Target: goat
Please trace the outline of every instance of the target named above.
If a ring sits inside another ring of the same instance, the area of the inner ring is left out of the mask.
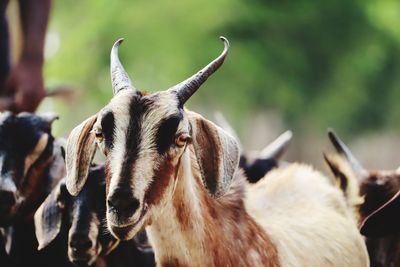
[[[222,114],[219,112],[215,114],[215,118],[218,126],[219,126],[233,136],[238,142],[239,147],[241,154],[240,153],[239,167],[242,168],[247,178],[250,183],[255,183],[261,179],[267,173],[274,168],[281,166],[287,163],[280,160],[284,153],[287,149],[292,138],[292,131],[287,131],[282,134],[271,143],[264,148],[260,151],[249,151],[245,152],[238,136],[234,130]]]
[[[51,133],[51,124],[58,118],[55,114],[36,115],[29,113],[22,113],[15,115],[9,112],[2,112],[0,118],[0,226],[5,234],[4,237],[6,241],[4,245],[9,256],[9,260],[17,266],[25,266],[37,262],[40,257],[36,250],[37,244],[34,232],[33,214],[49,193],[58,180],[65,175],[65,167],[60,140],[55,140]]]
[[[154,262],[151,262],[152,256],[150,251],[147,256],[135,247],[135,241],[128,241],[127,244],[119,244],[120,242],[108,233],[104,227],[106,203],[105,202],[105,175],[103,166],[92,166],[89,171],[87,182],[78,196],[73,197],[67,192],[64,179],[60,181],[58,185],[41,205],[35,214],[35,223],[36,235],[39,244],[38,249],[45,250],[52,247],[55,243],[65,251],[64,259],[57,259],[53,264],[60,261],[65,261],[68,256],[69,261],[78,266],[89,266],[93,265],[100,266],[105,263],[108,266],[116,266],[112,263],[127,257],[137,266],[155,266]],[[129,253],[127,253],[125,247],[129,247]],[[109,255],[110,252],[118,256]],[[120,251],[126,251],[122,254]]]
[[[367,242],[368,248],[374,252],[374,266],[385,266],[392,267],[399,266],[400,262],[400,247],[399,243],[400,237],[400,221],[399,217],[400,207],[400,191],[398,191],[395,196],[381,207],[366,218],[362,223],[360,230],[363,235],[367,237]],[[375,241],[379,239],[379,242]]]
[[[297,233],[285,228],[287,236],[282,238],[299,243],[282,246],[275,237],[273,228],[264,228],[262,224],[269,216],[269,210],[265,210],[263,221],[254,219],[245,206],[246,182],[244,175],[238,168],[239,148],[234,138],[225,131],[196,113],[186,110],[183,106],[207,78],[221,66],[228,52],[229,43],[223,36],[224,48],[222,54],[193,76],[166,91],[149,94],[138,91],[132,84],[118,58],[118,48],[123,39],[116,41],[111,51],[111,74],[114,96],[106,107],[73,129],[68,139],[66,153],[67,176],[66,185],[70,194],[77,195],[83,186],[93,155],[98,147],[106,156],[107,225],[111,233],[119,239],[128,240],[145,227],[155,253],[156,261],[159,266],[309,266],[313,265],[324,266],[368,266],[368,259],[364,243],[353,221],[347,219],[344,211],[336,212],[336,206],[342,206],[345,211],[344,198],[335,186],[327,187],[333,192],[320,192],[330,198],[334,199],[333,208],[317,206],[303,207],[308,199],[298,198],[292,199],[297,208],[305,212],[301,215],[295,216],[279,207],[287,208],[286,203],[273,203],[276,209],[270,211],[284,215],[275,224],[306,220],[299,235],[306,237],[309,231],[314,239],[300,240],[287,237]],[[302,184],[309,196],[314,187],[313,183],[324,179],[313,179],[311,183]],[[297,177],[287,178],[287,189],[296,184]],[[281,256],[286,254],[294,255],[296,264]],[[326,199],[317,192],[314,199]],[[297,191],[290,189],[288,198]]]
[[[399,170],[393,171],[386,171],[366,170],[356,158],[351,151],[337,135],[332,130],[328,130],[328,134],[331,141],[339,155],[341,159],[336,159],[325,155],[325,159],[341,187],[347,199],[355,199],[360,196],[364,199],[359,202],[353,202],[353,209],[355,210],[359,226],[369,216],[390,200],[400,189],[400,174]],[[371,266],[394,266],[400,266],[400,237],[397,233],[390,236],[367,236],[366,242],[370,257]],[[351,190],[353,183],[358,188],[355,190]]]
[[[386,236],[390,234],[400,234],[400,218],[398,215],[400,211],[400,191],[398,191],[395,196],[386,203],[381,207],[366,218],[363,222],[360,229],[361,233],[366,236],[371,237],[379,237]]]

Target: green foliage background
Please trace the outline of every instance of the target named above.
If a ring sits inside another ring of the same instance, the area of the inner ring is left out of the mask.
[[[289,1],[239,0],[172,1],[152,0],[119,1],[93,0],[77,1],[64,0],[54,2],[49,33],[59,38],[59,46],[55,54],[47,59],[45,72],[47,84],[73,83],[82,89],[78,102],[71,105],[56,101],[51,107],[59,112],[65,121],[60,132],[65,133],[73,126],[105,105],[112,96],[109,75],[109,52],[114,41],[121,36],[126,39],[120,50],[120,58],[138,89],[153,91],[165,89],[177,83],[194,73],[221,52],[222,45],[217,36],[226,36],[231,42],[230,54],[224,65],[201,89],[188,103],[189,107],[201,113],[211,114],[215,110],[222,110],[240,132],[242,123],[252,118],[253,112],[264,110],[276,110],[282,114],[286,126],[298,132],[315,131],[325,134],[327,127],[333,127],[346,136],[379,129],[399,129],[400,114],[400,19],[400,2],[395,0],[346,0],[324,1],[305,0]]]

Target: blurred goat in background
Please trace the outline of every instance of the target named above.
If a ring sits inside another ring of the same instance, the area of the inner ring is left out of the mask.
[[[400,169],[392,171],[374,170],[366,170],[356,158],[340,138],[330,129],[328,135],[340,158],[325,155],[325,159],[337,180],[347,199],[351,202],[350,204],[357,214],[359,226],[370,215],[380,209],[390,201],[400,191]],[[380,235],[376,234],[368,235],[368,230],[365,225],[366,242],[370,257],[371,266],[400,266],[400,236],[398,231],[386,232]],[[373,217],[378,217],[383,216],[379,220],[386,220],[385,225],[392,225],[392,220],[397,220],[380,214],[388,214],[384,212],[378,212]],[[356,199],[362,197],[361,201],[355,202],[349,199]],[[396,217],[400,214],[391,214]],[[391,203],[398,203],[395,200]]]
[[[7,260],[18,266],[27,266],[33,263],[40,263],[34,228],[33,216],[36,210],[51,191],[54,186],[65,174],[65,166],[63,155],[62,140],[55,140],[51,132],[52,123],[58,118],[55,114],[37,115],[29,113],[22,113],[15,115],[9,112],[2,112],[0,116],[0,227],[3,232],[4,248],[7,253],[0,253],[6,255]]]
[[[255,183],[261,179],[267,173],[274,168],[284,165],[287,163],[281,160],[281,159],[288,148],[293,135],[291,131],[287,131],[282,134],[271,143],[261,150],[259,151],[245,151],[236,132],[233,128],[228,122],[221,112],[216,112],[215,117],[216,123],[226,131],[232,135],[238,142],[240,150],[240,156],[239,167],[243,169],[245,174],[247,178],[250,183]]]

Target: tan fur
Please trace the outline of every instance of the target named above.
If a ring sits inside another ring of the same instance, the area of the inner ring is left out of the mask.
[[[36,145],[32,152],[25,158],[24,169],[23,176],[25,177],[29,169],[32,165],[32,164],[36,162],[36,161],[40,156],[46,147],[48,142],[48,134],[42,134],[42,135]]]
[[[307,166],[299,164],[292,164],[287,167],[274,170],[256,184],[250,186],[246,200],[246,206],[249,212],[268,234],[277,248],[281,265],[295,267],[321,266],[360,267],[369,266],[367,251],[363,239],[359,233],[352,213],[348,208],[341,191],[332,185],[327,177]]]
[[[357,178],[347,160],[339,155],[335,154],[333,155],[326,155],[326,158],[332,166],[342,173],[346,184],[344,189],[339,178],[335,179],[335,183],[337,187],[344,191],[343,192],[346,201],[348,205],[353,211],[353,215],[358,225],[361,221],[359,210],[364,201],[363,197],[360,196],[359,183],[358,178]]]
[[[250,187],[249,199],[258,196],[261,209],[248,204],[255,201],[244,201],[246,185],[243,176],[237,169],[239,158],[238,146],[233,137],[196,113],[185,111],[176,131],[177,134],[190,133],[192,139],[183,146],[171,145],[167,151],[162,154],[158,154],[155,144],[158,122],[178,111],[177,97],[170,91],[160,92],[147,96],[141,101],[148,101],[152,105],[142,114],[135,114],[140,121],[140,131],[132,133],[141,136],[141,141],[136,148],[138,152],[137,158],[132,163],[132,173],[121,177],[121,167],[123,156],[132,149],[126,146],[128,124],[131,115],[127,109],[128,98],[137,97],[135,93],[127,91],[117,94],[105,109],[111,109],[115,117],[114,146],[107,155],[108,197],[112,196],[119,179],[128,180],[134,197],[139,200],[140,205],[129,218],[121,218],[120,214],[108,208],[107,213],[107,222],[110,232],[118,238],[129,239],[145,227],[154,249],[157,263],[161,266],[312,266],[362,267],[368,266],[365,246],[339,190],[330,184],[326,178],[311,171],[287,173],[288,178],[282,177],[283,184],[272,187],[273,191],[269,190],[269,185],[262,183],[260,191]],[[80,147],[78,131],[87,136],[90,120],[78,127],[71,140]],[[75,179],[72,190],[79,190],[79,177],[68,175],[69,179]],[[76,159],[76,164],[86,164],[91,157],[84,159]],[[66,148],[79,157],[76,147],[71,146]],[[254,218],[246,210],[251,207],[250,211]],[[85,151],[92,151],[90,146]],[[270,207],[264,207],[267,202]],[[318,250],[321,254],[315,255]],[[84,156],[91,155],[86,152]]]
[[[160,213],[155,215],[156,219],[146,229],[155,251],[156,260],[160,266],[280,266],[275,248],[266,234],[248,214],[245,210],[243,201],[245,186],[245,180],[241,173],[235,175],[233,185],[228,193],[217,199],[212,198],[204,187],[192,146],[188,147],[190,153],[186,153],[182,156],[180,166],[177,174],[178,180],[172,199]]]

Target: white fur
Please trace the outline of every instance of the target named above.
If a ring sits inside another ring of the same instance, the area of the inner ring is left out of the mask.
[[[129,113],[129,106],[131,99],[132,92],[126,90],[119,92],[119,97],[113,98],[107,108],[113,111],[115,119],[114,140],[118,140],[118,142],[114,142],[114,147],[112,153],[110,153],[110,171],[112,171],[111,176],[112,178],[110,183],[110,187],[109,194],[113,192],[117,186],[120,180],[121,167],[126,153],[126,133],[130,118]],[[97,123],[101,122],[98,118]]]
[[[182,156],[181,163],[177,176],[180,181],[177,181],[178,185],[172,193],[183,196],[183,198],[187,200],[190,207],[194,227],[189,234],[183,231],[179,223],[176,219],[175,210],[170,198],[166,197],[166,201],[161,205],[163,208],[159,210],[155,210],[153,214],[154,218],[153,223],[145,229],[155,252],[156,259],[172,259],[177,258],[181,262],[189,264],[193,266],[210,266],[211,262],[206,252],[207,248],[203,241],[205,224],[202,218],[202,213],[197,190],[192,175],[192,167],[190,164],[190,154],[185,152]]]
[[[254,218],[266,231],[276,245],[282,266],[304,267],[313,266],[323,266],[360,267],[369,266],[366,248],[363,240],[359,233],[351,211],[347,206],[340,190],[330,184],[328,179],[308,166],[297,164],[293,164],[286,168],[282,168],[272,171],[255,185],[250,185],[246,205],[248,211]]]
[[[13,182],[12,175],[13,174],[12,171],[8,171],[7,173],[4,173],[2,179],[0,179],[0,187],[4,190],[6,190],[15,193],[17,190],[15,183]],[[0,155],[0,170],[4,169],[3,168],[5,158],[4,155]]]

